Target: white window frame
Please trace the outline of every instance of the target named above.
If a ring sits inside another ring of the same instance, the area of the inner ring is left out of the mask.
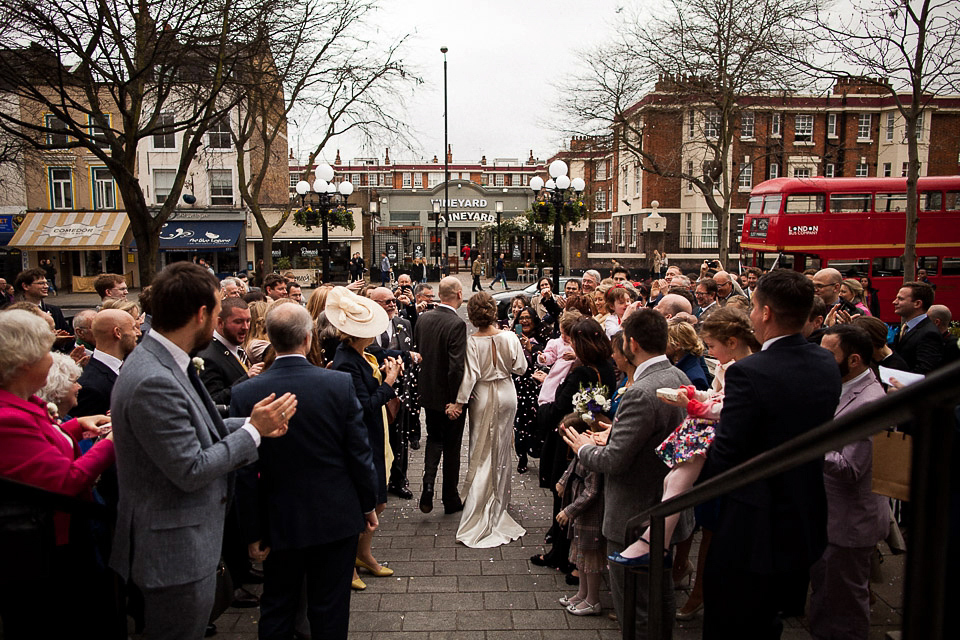
[[[780,166],[778,162],[774,162],[769,165],[768,174],[768,179],[775,179],[780,177]]]
[[[638,229],[638,216],[635,215],[630,216],[631,220],[631,240],[630,247],[637,247]]]
[[[412,177],[413,179],[413,188],[423,188],[423,174],[419,172],[414,172]]]
[[[867,142],[872,141],[871,135],[872,135],[872,113],[860,113],[858,116],[858,123],[857,142]]]
[[[511,186],[523,186],[523,176],[518,173],[514,173],[511,177]]]
[[[741,112],[741,139],[749,139],[751,140],[755,138],[755,113],[749,110]]]
[[[91,175],[91,186],[92,206],[94,210],[115,210],[117,207],[117,197],[115,180],[107,167],[100,166],[90,167]]]
[[[233,173],[231,169],[209,169],[208,176],[210,199],[210,206],[234,206],[235,202],[235,195],[233,183]],[[225,182],[221,179],[225,176],[228,177],[229,187],[229,195],[224,189]],[[225,201],[229,196],[229,202]]]
[[[161,205],[166,199],[172,189],[172,186],[176,179],[177,171],[176,169],[163,168],[153,169],[153,178],[154,200],[157,205]],[[161,181],[157,179],[161,176],[170,176],[170,187],[163,189],[159,186]]]
[[[771,114],[771,125],[770,136],[774,138],[780,138],[782,135],[782,116],[780,112],[776,112]]]
[[[70,210],[74,209],[73,170],[68,167],[48,167],[48,174],[50,202],[51,209],[56,210]]]
[[[738,178],[738,189],[741,191],[749,191],[752,189],[753,171],[753,163],[745,162],[740,164]]]
[[[721,119],[721,114],[719,109],[708,109],[704,115],[704,134],[705,138],[714,140],[719,138]]]
[[[606,191],[603,189],[598,189],[595,195],[595,211],[607,211],[606,195]]]
[[[607,180],[607,173],[606,160],[602,159],[595,162],[595,180]]]
[[[433,188],[439,186],[443,181],[443,176],[444,174],[436,172],[428,173],[428,187]]]
[[[827,138],[834,138],[838,137],[837,131],[838,117],[838,113],[828,113],[827,118]]]
[[[45,127],[49,129],[54,129],[60,131],[62,126],[63,133],[46,133],[46,144],[51,145],[64,145],[69,141],[69,136],[66,123],[53,114],[46,114],[44,120]],[[62,136],[62,140],[59,140],[60,136]],[[57,126],[59,123],[60,127]]]
[[[625,235],[626,229],[625,220],[625,216],[621,216],[623,217],[618,218],[618,245],[622,247],[626,245],[626,239]]]
[[[109,144],[104,133],[102,133],[102,128],[96,125],[93,115],[91,113],[88,117],[88,130],[91,138],[100,149],[109,149]],[[110,114],[103,114],[107,120],[108,126],[111,126],[111,119]]]
[[[412,184],[412,174],[409,172],[402,172],[402,188],[411,188]]]
[[[796,114],[795,119],[795,125],[794,140],[795,144],[813,144],[814,128],[814,116],[811,114]]]
[[[803,179],[812,177],[812,169],[808,166],[798,166],[793,168],[793,178],[801,178]]]
[[[176,151],[176,134],[172,132],[163,134],[156,133],[151,136],[152,140],[151,144],[152,150],[165,152]],[[169,112],[161,112],[158,116],[157,126],[160,127],[167,125],[172,125],[175,121],[175,117],[173,113]]]
[[[855,177],[869,177],[869,165],[866,163],[857,163],[855,170]]]
[[[359,173],[354,173],[352,174],[351,175],[351,182],[355,188],[361,186],[361,174]]]
[[[715,216],[709,213],[702,213],[700,223],[700,248],[717,248],[719,245],[719,227],[718,222]]]
[[[691,109],[688,113],[688,137],[692,139],[696,136],[696,114],[695,110]]]
[[[606,244],[610,243],[609,233],[610,229],[610,222],[596,222],[594,225],[594,243],[601,244]]]
[[[824,167],[824,177],[830,178],[835,177],[836,164],[832,163],[827,163]]]
[[[228,151],[232,149],[232,136],[230,128],[230,121],[229,116],[225,116],[211,125],[207,132],[207,148],[212,150],[221,151]]]
[[[693,176],[694,170],[694,163],[691,161],[687,161],[687,171],[688,175]],[[686,189],[688,193],[692,193],[694,190],[694,185],[692,181],[686,180]]]
[[[923,132],[923,122],[924,118],[923,116],[923,112],[921,112],[918,117],[916,124],[916,130],[915,132],[916,136],[916,140],[921,141]],[[905,143],[907,142],[905,134]],[[906,129],[905,132],[906,135]]]
[[[883,177],[892,177],[892,163],[888,162],[887,163],[883,163],[882,167]]]
[[[634,195],[639,197],[641,193],[641,174],[642,170],[639,163],[634,163],[634,176],[635,186]]]
[[[894,140],[895,128],[895,121],[896,117],[894,112],[888,112],[886,115],[886,129],[885,138],[887,142],[891,142]]]
[[[501,187],[505,186],[505,175],[502,173],[496,173],[494,179],[495,181],[494,186]]]

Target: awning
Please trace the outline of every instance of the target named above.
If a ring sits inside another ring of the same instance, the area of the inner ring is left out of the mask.
[[[200,250],[223,249],[235,247],[243,230],[243,221],[171,221],[164,224],[160,233],[160,250]]]
[[[121,211],[80,213],[76,212],[43,212],[27,213],[23,222],[10,241],[8,246],[30,250],[55,250],[118,249],[122,247],[123,241],[129,223],[126,213]]]
[[[194,220],[186,221],[173,220],[166,223],[161,227],[159,250],[165,251],[202,250],[206,251],[215,250],[224,250],[236,247],[240,236],[243,231],[243,221],[198,221]],[[135,240],[130,247],[136,251]]]

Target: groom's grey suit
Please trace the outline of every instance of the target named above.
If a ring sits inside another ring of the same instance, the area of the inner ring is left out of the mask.
[[[150,638],[202,638],[213,601],[216,569],[220,555],[224,520],[230,489],[230,472],[257,459],[257,447],[253,437],[240,428],[244,419],[220,419],[205,389],[201,397],[172,353],[151,332],[127,358],[113,390],[111,408],[120,491],[115,537],[110,565],[122,577],[143,589],[147,607],[147,632]],[[151,620],[151,609],[168,608],[160,627]]]

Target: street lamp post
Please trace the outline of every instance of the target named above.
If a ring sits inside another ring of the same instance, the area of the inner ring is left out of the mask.
[[[563,210],[570,190],[574,191],[572,198],[579,198],[579,194],[585,189],[585,181],[581,178],[576,178],[572,180],[567,176],[568,168],[565,162],[557,160],[550,164],[549,171],[551,178],[546,183],[538,176],[531,179],[529,185],[532,190],[539,196],[542,192],[543,197],[553,205],[554,213],[553,262],[553,292],[560,292],[559,278],[562,259],[561,254],[561,234],[562,228],[561,219]]]
[[[445,161],[444,196],[444,202],[445,232],[441,244],[442,260],[447,261],[447,251],[445,247],[449,234],[449,191],[448,193],[450,175],[449,170],[448,116],[447,70],[447,57],[448,47],[442,46],[440,50],[443,55],[444,61],[444,154]]]
[[[503,210],[503,202],[498,200],[495,204],[496,215],[497,233],[497,237],[496,250],[495,255],[498,256],[502,247],[501,228],[501,217]]]
[[[434,200],[433,204],[433,208],[435,224],[435,230],[434,237],[435,243],[431,250],[436,252],[436,265],[438,272],[441,268],[440,262],[441,238],[439,233],[440,203]]]
[[[308,222],[314,222],[319,221],[322,231],[321,245],[322,277],[323,283],[330,283],[329,266],[330,261],[329,257],[330,251],[328,233],[328,215],[333,207],[347,204],[348,197],[352,194],[354,187],[350,181],[343,181],[338,185],[332,182],[334,175],[334,169],[328,164],[320,164],[315,171],[315,179],[312,189],[317,198],[318,220],[313,221],[308,213]],[[301,199],[301,207],[305,206],[306,196],[311,190],[311,185],[306,181],[299,181],[295,188]]]
[[[377,263],[376,256],[376,245],[375,241],[379,218],[378,213],[378,203],[377,199],[371,199],[369,206],[369,211],[371,218],[370,222],[371,226],[371,260],[370,265],[372,266]]]

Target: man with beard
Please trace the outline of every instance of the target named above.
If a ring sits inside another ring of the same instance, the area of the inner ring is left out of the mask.
[[[242,347],[250,327],[251,317],[248,304],[239,298],[230,298],[222,301],[220,312],[217,317],[213,340],[197,354],[204,362],[204,366],[199,375],[202,382],[223,416],[227,415],[231,399],[231,389],[234,385],[251,377],[255,377],[262,369],[262,363],[252,365]]]
[[[213,273],[190,262],[175,262],[158,274],[151,285],[152,330],[128,358],[115,384],[111,404],[120,491],[111,566],[122,578],[137,585],[144,595],[146,635],[152,639],[197,639],[203,637],[213,605],[217,570],[230,484],[228,476],[234,470],[256,460],[261,437],[283,436],[296,409],[296,397],[289,393],[277,398],[273,393],[254,405],[249,418],[223,421],[199,379],[191,354],[210,344],[220,306],[219,285]]]

